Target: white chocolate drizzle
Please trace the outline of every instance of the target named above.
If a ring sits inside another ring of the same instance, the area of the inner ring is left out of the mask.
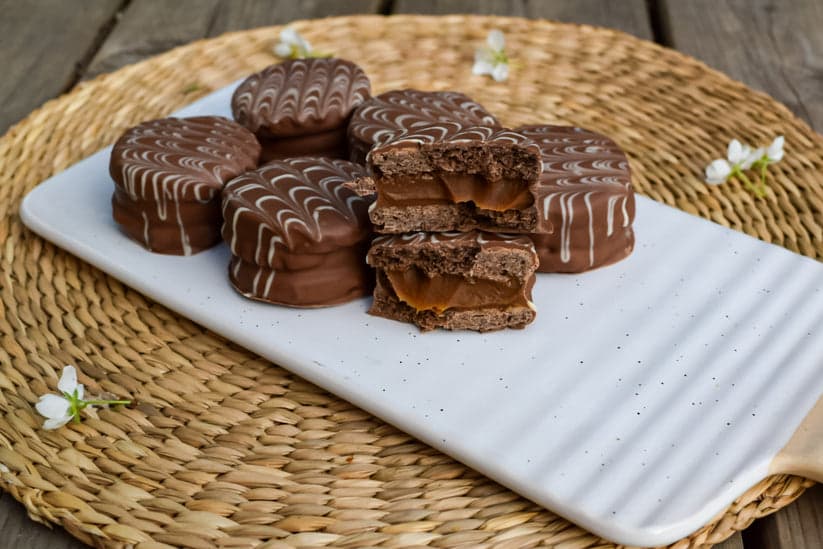
[[[334,58],[311,58],[290,60],[267,68],[248,77],[236,90],[232,99],[233,118],[255,133],[262,131],[273,136],[312,133],[319,124],[337,126],[345,122],[352,110],[370,97],[370,82],[364,71],[358,66],[348,61]]]
[[[630,227],[633,219],[633,192],[628,161],[625,155],[615,143],[607,137],[581,128],[550,126],[527,126],[515,130],[537,142],[541,149],[542,169],[536,197],[543,225],[539,232],[553,233],[555,221],[560,224],[560,259],[565,264],[573,260],[572,252],[585,249],[588,253],[587,261],[590,267],[597,264],[598,226],[605,225],[605,239],[619,237],[615,232],[615,216],[619,207],[622,228]],[[582,246],[581,238],[587,242]]]
[[[277,250],[281,248],[292,253],[324,253],[338,247],[349,246],[363,239],[370,231],[367,210],[370,198],[361,197],[343,184],[366,174],[363,167],[347,161],[327,158],[300,157],[273,162],[259,169],[236,178],[226,185],[223,195],[224,235],[233,254],[267,269],[273,267]],[[256,227],[256,233],[252,239],[246,234],[240,235],[243,225]],[[254,249],[244,247],[250,240]]]
[[[463,126],[484,126],[499,127],[498,121],[480,105],[462,93],[446,91],[423,91],[407,89],[387,92],[372,98],[356,109],[349,124],[348,135],[353,144],[364,146],[368,150],[371,146],[382,144],[404,132],[442,122],[453,123]]]
[[[156,215],[160,221],[176,225],[184,254],[189,255],[192,251],[185,221],[181,215],[180,204],[186,202],[207,204],[217,196],[225,181],[255,166],[261,148],[249,131],[232,121],[221,117],[195,117],[186,119],[169,118],[145,122],[126,131],[113,148],[110,166],[110,172],[117,186],[123,190],[132,202],[156,203]],[[150,220],[145,211],[142,211],[144,245],[150,247],[149,236]],[[169,206],[174,209],[173,217],[169,217]]]
[[[423,146],[432,145],[466,143],[502,144],[521,147],[530,150],[535,154],[539,155],[542,151],[536,142],[520,133],[510,129],[490,126],[466,126],[462,124],[453,122],[439,122],[398,131],[394,136],[372,149],[371,154],[397,147],[401,148],[411,145]]]

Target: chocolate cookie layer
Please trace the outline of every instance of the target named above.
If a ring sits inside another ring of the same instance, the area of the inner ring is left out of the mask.
[[[315,157],[297,157],[273,162],[257,170],[243,174],[226,185],[223,194],[223,237],[233,253],[228,275],[235,288],[246,297],[297,307],[317,307],[345,302],[367,294],[373,286],[373,275],[364,260],[371,232],[367,211],[371,199],[359,196],[343,184],[365,175],[365,168],[344,160]]]
[[[128,235],[151,251],[168,254],[189,255],[210,247],[220,240],[220,191],[226,181],[256,166],[260,152],[260,146],[252,133],[233,121],[221,117],[208,116],[188,118],[170,118],[148,121],[126,131],[115,144],[111,154],[109,170],[116,186],[112,200],[114,219]]]
[[[630,255],[634,245],[633,221],[635,212],[635,204],[629,164],[625,154],[610,138],[581,128],[544,125],[519,127],[516,131],[536,142],[541,149],[542,169],[539,181],[537,203],[547,230],[533,236],[540,261],[540,272],[579,272],[613,263]]]
[[[267,68],[248,77],[235,91],[232,98],[232,111],[235,119],[257,135],[263,145],[263,161],[291,156],[331,154],[344,157],[347,150],[346,129],[352,110],[370,97],[370,82],[362,69],[350,61],[334,58],[292,59]]]
[[[421,232],[377,237],[371,247],[366,260],[377,269],[377,280],[370,314],[413,323],[425,330],[437,328],[488,331],[506,328],[521,328],[534,320],[536,312],[530,296],[538,260],[532,243],[527,236],[511,236],[474,231],[470,232],[426,233]]]
[[[447,91],[422,91],[411,89],[390,91],[371,98],[365,102],[354,111],[348,128],[350,159],[358,163],[365,163],[368,152],[375,145],[382,144],[408,130],[442,122],[448,122],[466,126],[484,125],[489,126],[499,126],[498,120],[480,105],[462,93]]]
[[[537,187],[541,171],[540,148],[531,139],[510,130],[483,126],[464,127],[453,123],[439,123],[410,130],[373,148],[368,157],[378,198],[369,215],[378,232],[397,233],[413,231],[479,230],[526,233],[544,231],[536,205]]]

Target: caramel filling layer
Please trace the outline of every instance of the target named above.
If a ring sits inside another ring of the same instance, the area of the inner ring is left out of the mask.
[[[496,211],[519,210],[531,206],[534,201],[527,184],[523,180],[515,178],[505,178],[495,181],[490,181],[480,174],[439,173],[411,176],[388,176],[378,178],[376,182],[378,195],[377,207],[409,206],[439,204],[455,204],[465,202],[472,202],[479,208]]]
[[[448,309],[471,309],[495,307],[528,306],[529,302],[524,287],[518,280],[512,279],[504,283],[481,279],[470,279],[462,276],[449,274],[430,276],[415,267],[404,271],[384,271],[395,293],[399,299],[418,311],[431,310],[438,314]]]

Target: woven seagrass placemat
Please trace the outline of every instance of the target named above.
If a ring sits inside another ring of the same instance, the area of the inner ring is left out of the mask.
[[[25,230],[16,214],[22,197],[36,184],[113,141],[129,125],[170,112],[215,89],[275,61],[271,51],[280,29],[264,28],[196,42],[84,84],[35,111],[0,140],[0,297],[0,455],[2,487],[25,505],[32,519],[59,524],[83,541],[101,547],[431,546],[494,545],[501,547],[552,545],[569,548],[612,547],[607,543],[527,501],[364,412],[165,309]],[[300,22],[293,25],[319,49],[354,60],[368,71],[376,92],[403,87],[461,90],[478,100],[508,125],[560,121],[610,134],[630,155],[636,188],[642,194],[815,258],[823,258],[823,140],[778,103],[682,55],[616,31],[542,21],[488,17],[363,16]],[[723,153],[730,137],[764,145],[777,134],[786,134],[786,159],[771,168],[771,190],[759,200],[735,183],[713,188],[701,183],[703,166]],[[77,364],[88,393],[109,393],[137,400],[133,409],[91,411],[82,424],[45,432],[33,407],[39,395],[54,391],[62,365]],[[713,522],[674,547],[706,547],[794,500],[811,482],[795,477],[775,476],[752,488]],[[470,75],[473,51],[491,28],[503,28],[515,67],[506,84]]]

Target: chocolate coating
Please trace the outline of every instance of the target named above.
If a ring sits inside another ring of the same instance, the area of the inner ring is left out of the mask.
[[[151,251],[168,254],[189,255],[210,247],[220,240],[220,192],[226,181],[256,166],[260,152],[260,146],[253,134],[235,122],[222,117],[206,116],[187,118],[168,118],[144,122],[126,131],[115,144],[111,154],[109,170],[115,184],[115,191],[112,198],[113,216],[125,233]]]
[[[367,294],[373,285],[373,275],[365,262],[365,253],[371,233],[367,210],[371,199],[359,196],[344,184],[365,175],[365,168],[344,160],[315,157],[298,157],[273,162],[236,178],[226,185],[223,194],[223,236],[233,255],[229,273],[231,282],[239,292],[247,297],[297,307],[317,307],[341,303]]]
[[[344,128],[353,109],[370,97],[370,82],[363,70],[351,61],[334,58],[291,59],[269,67],[248,77],[235,91],[232,98],[232,110],[234,119],[261,138],[284,138],[317,134],[340,128]]]
[[[260,160],[261,164],[274,160],[300,156],[320,156],[344,159],[348,156],[346,144],[346,131],[345,126],[331,130],[314,134],[279,138],[259,138],[262,148]]]
[[[382,144],[406,131],[441,122],[449,122],[464,126],[484,125],[489,126],[499,126],[497,119],[477,103],[462,93],[447,91],[423,91],[411,89],[390,91],[371,98],[365,102],[354,111],[348,129],[350,157],[353,162],[364,163],[368,152],[374,145]]]
[[[608,137],[582,128],[543,125],[519,127],[515,130],[538,143],[541,151],[542,169],[539,181],[537,203],[546,230],[532,236],[540,259],[539,272],[579,272],[613,263],[630,255],[634,245],[633,222],[635,211],[635,204],[629,164],[625,153]]]

